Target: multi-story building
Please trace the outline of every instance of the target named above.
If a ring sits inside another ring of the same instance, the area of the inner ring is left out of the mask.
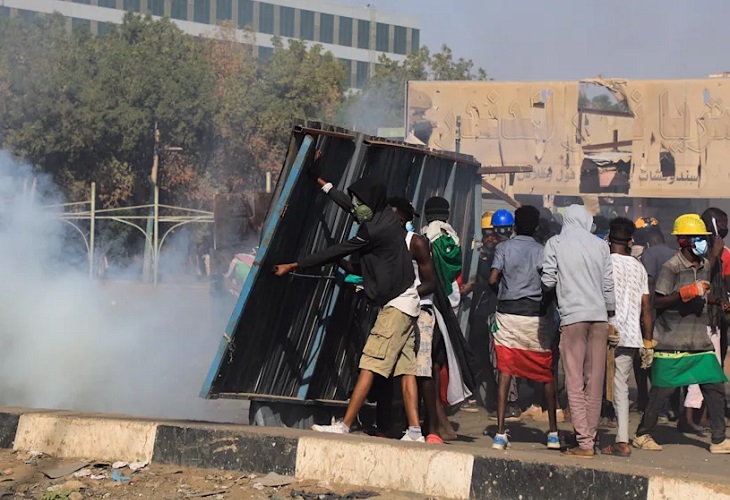
[[[273,50],[272,38],[276,36],[300,39],[321,44],[343,62],[349,73],[349,86],[357,88],[363,86],[382,53],[395,60],[403,60],[408,53],[418,50],[420,43],[420,32],[418,19],[377,10],[369,6],[360,8],[319,1],[275,0],[258,1],[250,0],[0,0],[0,15],[31,18],[39,14],[59,13],[68,18],[69,26],[86,26],[93,34],[103,34],[110,24],[121,23],[126,11],[170,17],[183,31],[195,36],[214,36],[214,26],[223,22],[233,22],[240,28],[247,27],[255,32],[255,49],[259,58],[266,58]]]

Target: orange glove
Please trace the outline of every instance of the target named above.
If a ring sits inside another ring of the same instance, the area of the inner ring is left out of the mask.
[[[696,281],[693,283],[680,287],[679,291],[682,301],[688,302],[698,297],[704,297],[708,290],[710,285],[709,281]]]

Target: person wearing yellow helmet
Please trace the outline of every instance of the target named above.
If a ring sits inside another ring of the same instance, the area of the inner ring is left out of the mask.
[[[723,371],[708,332],[709,319],[706,304],[721,304],[720,299],[713,294],[710,285],[710,264],[707,258],[710,233],[698,214],[686,214],[676,218],[672,234],[676,236],[680,251],[663,265],[656,281],[654,306],[656,310],[655,333],[657,341],[645,341],[644,348],[653,359],[652,370],[652,387],[646,409],[632,444],[635,448],[656,451],[661,450],[661,446],[655,442],[651,434],[655,429],[661,408],[678,387],[698,384],[707,406],[711,429],[711,441],[710,452],[717,454],[730,454],[730,442],[727,438],[724,414],[724,385],[728,380]]]

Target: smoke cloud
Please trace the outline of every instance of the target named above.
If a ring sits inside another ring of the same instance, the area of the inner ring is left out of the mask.
[[[207,401],[199,398],[198,393],[218,345],[222,326],[228,318],[215,309],[206,285],[155,287],[134,282],[102,282],[89,279],[87,269],[75,268],[64,263],[86,259],[86,254],[78,255],[78,246],[67,243],[67,227],[42,206],[63,201],[48,179],[39,178],[33,199],[28,195],[27,179],[35,177],[29,166],[19,164],[4,152],[0,154],[0,405],[124,413],[147,416],[239,422],[248,420],[243,404],[235,401]]]

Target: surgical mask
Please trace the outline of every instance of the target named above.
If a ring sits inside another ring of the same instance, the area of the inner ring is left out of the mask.
[[[708,243],[706,239],[702,238],[703,239],[698,238],[693,240],[693,244],[692,251],[695,255],[700,257],[707,254],[708,247]]]
[[[368,222],[373,219],[374,214],[371,208],[361,202],[357,197],[353,197],[353,200],[352,200],[354,208],[353,210],[355,219],[360,223]]]
[[[407,221],[409,222],[406,222],[405,227],[408,232],[415,232],[415,229],[411,221]]]

